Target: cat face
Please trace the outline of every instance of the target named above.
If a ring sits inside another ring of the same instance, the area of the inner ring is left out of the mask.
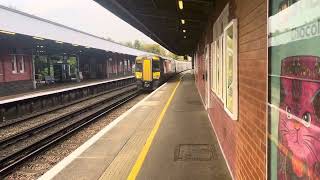
[[[297,177],[309,176],[314,177],[320,175],[320,81],[315,81],[317,73],[314,73],[318,59],[309,57],[294,57],[283,60],[281,72],[282,77],[281,80],[281,95],[279,127],[279,142],[290,152],[286,155],[290,157],[286,160],[286,163],[290,163],[291,169],[285,168],[287,170],[292,172],[282,172],[286,174],[291,174]]]

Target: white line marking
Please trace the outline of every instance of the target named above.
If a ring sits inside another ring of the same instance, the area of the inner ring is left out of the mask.
[[[167,84],[168,83],[165,83],[150,94],[127,111],[123,114],[113,121],[103,129],[96,134],[70,154],[57,164],[48,171],[45,174],[38,178],[38,180],[48,180],[53,178],[67,166],[81,154],[91,146],[97,141],[104,135],[113,128],[130,113],[140,106],[141,104],[153,95],[159,90]]]

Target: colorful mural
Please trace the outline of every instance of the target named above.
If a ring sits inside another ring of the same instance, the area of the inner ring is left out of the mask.
[[[318,57],[306,56],[298,56],[294,57],[289,57],[282,60],[281,68],[280,93],[280,110],[286,110],[279,113],[278,141],[282,146],[278,151],[279,158],[278,159],[278,175],[279,179],[295,179],[305,177],[306,180],[309,177],[320,177],[320,82],[314,82],[314,80],[320,80],[320,60]]]
[[[320,50],[318,46],[320,43],[320,0],[270,0],[269,34],[269,88],[268,92],[269,122],[269,178],[282,180],[301,179],[320,179]]]

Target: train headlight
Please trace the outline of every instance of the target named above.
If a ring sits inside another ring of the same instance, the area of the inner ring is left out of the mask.
[[[153,79],[160,79],[160,72],[153,72]]]
[[[141,79],[142,77],[142,72],[135,72],[135,75],[136,79]]]

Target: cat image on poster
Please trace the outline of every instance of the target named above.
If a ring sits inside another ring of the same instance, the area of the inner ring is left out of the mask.
[[[282,180],[307,179],[320,179],[320,58],[313,56],[294,56],[292,57],[287,57],[281,61],[280,100],[280,107],[278,133],[278,138],[279,142],[278,149],[278,179]]]

